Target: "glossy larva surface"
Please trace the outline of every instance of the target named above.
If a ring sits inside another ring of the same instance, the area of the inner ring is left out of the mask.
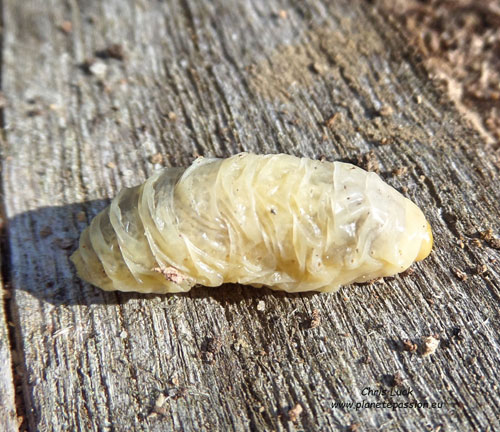
[[[227,159],[197,159],[188,169],[168,168],[157,172],[141,186],[122,190],[114,199],[109,207],[96,216],[81,236],[79,248],[71,257],[81,278],[103,289],[159,293],[187,291],[194,285],[217,286],[228,282],[269,287],[290,292],[303,291],[333,291],[342,285],[392,275],[405,270],[415,261],[425,258],[432,248],[432,236],[429,225],[420,209],[375,175],[350,164],[323,162],[286,155],[259,155],[242,153]]]

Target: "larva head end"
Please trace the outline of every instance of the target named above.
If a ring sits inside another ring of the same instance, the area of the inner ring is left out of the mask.
[[[420,261],[426,258],[430,253],[432,249],[433,245],[433,237],[431,227],[429,223],[427,221],[427,226],[425,232],[423,233],[421,245],[419,252],[416,258],[416,261]]]

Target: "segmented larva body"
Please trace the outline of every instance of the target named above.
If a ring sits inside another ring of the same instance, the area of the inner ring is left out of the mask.
[[[227,159],[198,158],[188,169],[170,168],[160,170],[140,186],[122,190],[113,200],[110,206],[96,216],[81,236],[79,248],[71,257],[81,278],[105,290],[113,290],[164,293],[188,291],[195,283],[213,287],[226,283],[238,283],[289,291],[334,291],[341,285],[392,275],[405,270],[416,260],[424,259],[430,252],[432,245],[430,226],[419,208],[384,182],[375,174],[346,163],[317,161],[285,155],[259,155],[242,153]]]

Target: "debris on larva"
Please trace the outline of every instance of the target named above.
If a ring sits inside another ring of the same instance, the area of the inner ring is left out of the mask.
[[[141,186],[121,190],[108,207],[95,217],[81,236],[79,248],[71,257],[81,278],[105,290],[135,291],[149,293],[185,292],[196,284],[214,287],[226,283],[238,283],[287,291],[334,291],[344,284],[367,281],[405,271],[415,261],[424,259],[432,249],[432,236],[429,224],[418,207],[381,180],[379,176],[346,163],[318,161],[286,155],[259,155],[242,153],[226,159],[198,158],[188,169],[168,168],[158,171]]]

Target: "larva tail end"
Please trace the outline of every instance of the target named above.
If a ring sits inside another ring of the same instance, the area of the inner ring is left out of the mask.
[[[77,271],[78,277],[89,283],[102,289],[108,291],[115,290],[112,286],[111,281],[104,272],[102,269],[102,274],[99,272],[93,272],[89,271],[88,265],[83,258],[81,254],[79,248],[70,256],[70,260],[74,265]]]
[[[416,261],[420,261],[426,258],[430,253],[432,249],[433,245],[433,236],[430,224],[427,221],[427,226],[426,231],[422,238],[421,246],[418,254],[416,258]]]
[[[80,253],[79,249],[78,248],[70,257],[70,261],[72,262],[76,269],[78,277],[88,282],[88,275],[82,273],[86,273],[85,268],[86,270],[86,266],[84,261]]]

